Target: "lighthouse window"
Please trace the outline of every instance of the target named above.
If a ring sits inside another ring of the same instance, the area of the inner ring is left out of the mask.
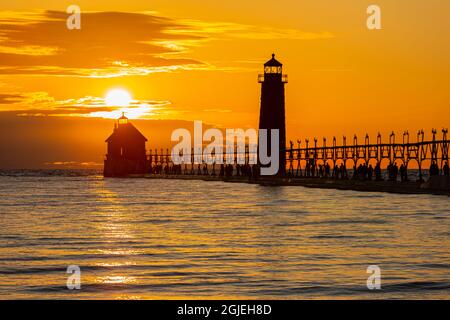
[[[265,67],[265,73],[282,73],[282,67],[277,67],[274,66],[270,67]]]

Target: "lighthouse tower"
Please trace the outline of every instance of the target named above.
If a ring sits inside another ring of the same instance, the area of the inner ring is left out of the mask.
[[[275,54],[272,54],[272,58],[264,64],[264,74],[260,74],[258,78],[258,82],[261,83],[261,102],[259,124],[259,129],[267,129],[268,135],[268,153],[271,149],[271,144],[270,129],[279,129],[279,144],[280,150],[278,175],[284,175],[286,171],[286,154],[283,150],[285,149],[286,145],[285,107],[285,85],[287,82],[287,75],[283,75],[282,70],[282,63],[281,63],[275,59]]]

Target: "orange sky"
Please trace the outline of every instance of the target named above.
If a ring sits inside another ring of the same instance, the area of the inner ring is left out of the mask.
[[[259,107],[259,88],[256,75],[262,71],[262,65],[274,51],[290,78],[286,90],[288,139],[322,137],[364,135],[367,131],[374,139],[378,130],[387,138],[392,129],[400,134],[406,129],[415,134],[418,129],[449,127],[450,83],[450,1],[390,0],[365,1],[359,0],[202,1],[198,0],[105,1],[16,0],[0,4],[0,163],[0,167],[44,167],[51,163],[101,164],[105,148],[104,141],[112,129],[112,120],[92,118],[91,115],[106,115],[117,108],[105,104],[104,97],[111,88],[123,88],[133,96],[132,108],[140,108],[143,119],[136,124],[150,140],[148,146],[162,147],[170,138],[170,131],[184,121],[200,120],[218,127],[257,127]],[[382,30],[369,31],[366,27],[366,7],[374,2],[382,8]],[[81,30],[69,30],[65,27],[66,7],[74,2],[82,8]]]

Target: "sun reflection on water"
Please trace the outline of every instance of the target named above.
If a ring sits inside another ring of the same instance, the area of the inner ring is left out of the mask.
[[[3,214],[0,226],[0,259],[9,272],[7,277],[2,277],[0,297],[108,298],[115,299],[223,298],[227,299],[248,298],[372,298],[371,293],[366,291],[367,265],[379,264],[385,277],[382,286],[409,289],[384,291],[379,296],[390,298],[448,297],[448,238],[448,199],[426,195],[414,196],[284,187],[274,188],[252,185],[209,182],[132,179],[110,180],[96,177],[83,180],[79,178],[49,179],[43,184],[29,179],[17,180],[0,186],[4,192],[4,202],[20,203],[14,206],[3,206],[0,201],[0,209],[11,214]],[[82,291],[69,294],[65,286],[66,277],[65,266],[70,264],[80,265],[82,273]],[[29,194],[19,193],[26,189]]]
[[[136,283],[137,281],[135,277],[129,276],[121,276],[118,275],[114,276],[101,276],[96,278],[95,281],[96,283],[109,284],[127,284]]]

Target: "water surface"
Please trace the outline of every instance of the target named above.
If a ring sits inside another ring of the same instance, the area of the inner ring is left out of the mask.
[[[141,179],[104,179],[97,175],[14,174],[0,176],[0,299],[40,298],[140,299],[195,298],[333,299],[394,298],[406,299],[429,298],[450,298],[450,214],[448,197],[427,195],[401,195],[367,192],[310,189],[296,186],[272,187],[235,183]],[[382,273],[382,289],[377,291],[367,290],[368,265],[379,265]],[[68,264],[81,267],[81,290],[68,290],[66,286]]]

